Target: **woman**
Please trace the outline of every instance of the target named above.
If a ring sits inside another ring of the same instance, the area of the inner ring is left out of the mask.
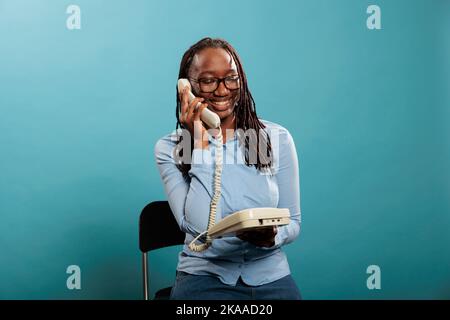
[[[188,88],[177,94],[177,129],[181,127],[187,135],[181,135],[179,130],[160,139],[155,146],[155,156],[169,204],[182,231],[186,233],[185,245],[179,256],[176,280],[171,293],[171,299],[301,299],[300,292],[291,276],[287,257],[280,247],[291,242],[298,236],[300,229],[300,203],[298,162],[294,142],[289,132],[281,126],[271,122],[258,119],[254,101],[247,85],[247,80],[239,57],[232,45],[221,39],[205,38],[193,45],[183,56],[180,67],[179,78],[188,78],[195,98],[189,103]],[[234,212],[248,208],[263,207],[288,208],[291,215],[291,224],[279,227],[269,227],[215,239],[202,251],[193,250],[189,244],[208,227],[211,200],[214,194],[214,161],[217,150],[222,151],[221,195],[216,210],[218,220]],[[201,112],[207,107],[219,116],[221,123],[222,143],[219,147],[218,131],[208,131],[200,118]],[[179,146],[184,143],[192,147],[180,150]]]

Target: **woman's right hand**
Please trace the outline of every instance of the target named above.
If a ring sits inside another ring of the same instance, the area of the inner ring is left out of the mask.
[[[208,145],[208,138],[206,129],[203,123],[200,119],[200,116],[203,110],[208,106],[206,103],[202,103],[204,100],[204,98],[196,97],[189,104],[189,93],[190,89],[186,86],[181,93],[180,98],[181,104],[181,108],[180,123],[190,132],[191,136],[194,140],[194,148],[198,148],[207,149]]]

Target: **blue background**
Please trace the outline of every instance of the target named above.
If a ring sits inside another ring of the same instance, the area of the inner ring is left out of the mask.
[[[450,298],[450,133],[449,118],[450,94],[450,1],[316,1],[164,1],[102,1],[0,0],[0,245],[0,299],[141,299],[140,253],[138,249],[138,215],[149,201],[166,199],[153,156],[153,147],[158,138],[175,129],[175,85],[181,56],[189,46],[204,36],[223,37],[233,44],[241,55],[260,117],[281,124],[290,130],[296,143],[300,163],[302,231],[296,242],[285,247],[294,277],[305,299],[431,299]],[[179,246],[151,253],[152,291],[173,281]],[[374,3],[381,7],[382,30],[371,30],[366,28],[367,6]],[[66,9],[71,3],[81,6],[81,30],[66,29]],[[66,268],[73,263],[81,268],[81,290],[66,289]],[[373,263],[381,267],[381,290],[368,290],[366,268]]]

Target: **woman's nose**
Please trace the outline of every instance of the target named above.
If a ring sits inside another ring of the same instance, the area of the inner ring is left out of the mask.
[[[225,96],[229,94],[229,90],[226,87],[223,81],[220,81],[220,82],[214,94],[218,96]]]

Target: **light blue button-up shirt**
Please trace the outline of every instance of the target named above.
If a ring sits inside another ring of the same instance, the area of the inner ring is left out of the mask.
[[[177,270],[192,274],[217,276],[224,284],[235,285],[240,277],[248,285],[255,286],[273,282],[291,273],[287,258],[281,247],[293,241],[299,235],[301,219],[299,173],[297,154],[294,142],[288,130],[277,124],[262,120],[270,137],[273,150],[272,174],[259,171],[253,166],[246,166],[237,134],[223,144],[223,165],[221,183],[221,197],[217,209],[217,221],[230,214],[247,208],[264,207],[289,208],[291,221],[289,225],[279,227],[274,246],[269,248],[258,247],[234,236],[230,236],[214,239],[210,247],[203,252],[193,252],[187,247],[193,238],[207,229],[211,200],[213,193],[215,151],[219,144],[209,135],[209,149],[193,149],[192,154],[192,163],[188,178],[183,177],[182,173],[176,166],[173,153],[177,142],[177,136],[174,132],[163,137],[155,145],[155,157],[170,207],[182,231],[186,233],[185,245],[179,255]]]

